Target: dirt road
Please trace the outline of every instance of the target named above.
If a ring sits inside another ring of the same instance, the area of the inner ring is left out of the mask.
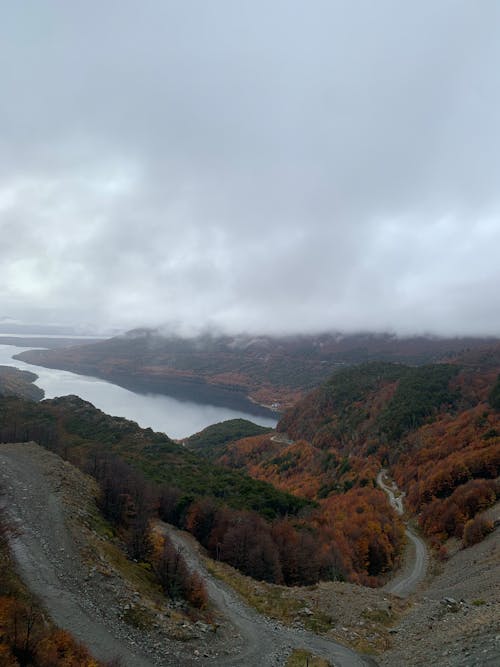
[[[89,573],[89,566],[81,558],[79,546],[67,524],[67,496],[59,492],[62,483],[77,495],[80,473],[56,456],[32,443],[0,446],[0,483],[5,491],[1,501],[11,520],[18,526],[18,533],[11,544],[21,574],[30,589],[42,601],[56,623],[69,631],[87,646],[98,659],[108,660],[118,655],[126,667],[213,665],[228,667],[282,667],[294,647],[302,647],[327,659],[337,667],[360,667],[377,664],[332,641],[305,631],[292,630],[261,616],[243,603],[233,591],[207,573],[189,536],[168,527],[164,527],[183,550],[190,567],[202,573],[213,603],[230,622],[225,624],[234,631],[225,630],[216,636],[201,638],[181,647],[173,642],[161,642],[161,646],[150,646],[151,642],[146,633],[138,632],[123,622],[116,608],[120,603],[108,581],[98,580]],[[76,502],[74,512],[79,510]]]
[[[96,658],[104,660],[120,657],[126,667],[152,667],[153,663],[144,656],[127,640],[128,632],[126,627],[111,627],[111,622],[107,622],[88,588],[83,584],[83,574],[86,570],[65,523],[60,501],[39,464],[38,446],[33,444],[0,444],[0,481],[4,494],[0,500],[8,515],[17,528],[17,535],[10,543],[22,577],[30,589],[43,603],[58,626],[69,631],[79,640],[88,646]]]
[[[425,577],[427,570],[428,557],[427,548],[424,542],[407,523],[405,532],[409,542],[405,558],[406,562],[400,574],[398,575],[385,586],[386,591],[402,597],[406,597],[415,592],[418,585]],[[391,505],[401,517],[404,513],[404,506],[403,502],[404,494],[400,492],[394,482],[389,482],[387,478],[387,471],[383,469],[378,473],[377,480],[378,486],[387,494]]]
[[[163,523],[162,529],[182,551],[190,568],[198,572],[204,579],[211,602],[228,618],[243,639],[242,647],[238,654],[226,659],[219,657],[214,664],[230,667],[266,667],[284,665],[286,658],[293,648],[304,648],[317,656],[325,658],[337,667],[360,667],[377,664],[374,660],[361,656],[353,651],[331,640],[303,630],[291,629],[263,617],[245,604],[231,589],[208,573],[201,560],[190,536]],[[207,660],[206,665],[213,663]]]

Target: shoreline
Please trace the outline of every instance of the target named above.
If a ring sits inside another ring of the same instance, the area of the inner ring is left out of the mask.
[[[170,397],[182,401],[231,409],[247,413],[251,415],[270,418],[278,420],[280,413],[266,406],[256,403],[247,395],[243,389],[222,387],[196,378],[169,378],[154,376],[139,376],[131,374],[104,372],[93,366],[81,367],[63,364],[55,366],[37,362],[33,359],[24,357],[25,352],[13,356],[13,358],[32,365],[57,370],[61,370],[85,376],[96,377],[140,395],[157,394]]]

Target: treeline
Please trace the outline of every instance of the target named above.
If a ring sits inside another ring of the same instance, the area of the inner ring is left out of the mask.
[[[256,514],[248,511],[235,511],[225,507],[221,507],[209,499],[203,499],[193,503],[181,519],[180,526],[190,531],[207,550],[214,559],[223,561],[238,569],[243,573],[256,579],[278,584],[293,585],[304,585],[313,584],[322,579],[332,579],[332,566],[335,561],[335,550],[333,544],[328,554],[319,549],[319,536],[310,528],[297,529],[290,520],[282,519],[269,523]],[[165,520],[172,520],[173,516],[168,513],[162,515]]]
[[[53,627],[45,615],[29,595],[18,578],[12,564],[8,543],[9,525],[0,511],[0,667],[118,667],[119,661],[103,663],[94,659],[83,645],[79,643],[66,631]]]
[[[141,429],[135,422],[107,415],[89,403],[75,396],[67,396],[36,403],[10,398],[0,399],[0,442],[15,442],[33,440],[68,458],[77,465],[83,465],[92,452],[97,449],[115,454],[142,471],[151,480],[159,484],[175,485],[186,494],[200,497],[211,496],[234,508],[255,510],[265,517],[270,519],[288,514],[296,514],[309,505],[306,500],[282,491],[242,473],[218,466],[171,440],[165,434],[154,432],[150,429]]]
[[[188,569],[181,554],[167,538],[152,530],[153,519],[158,517],[168,523],[189,531],[208,551],[213,558],[227,563],[249,576],[268,582],[291,585],[306,585],[315,583],[321,579],[343,578],[348,574],[338,569],[338,558],[333,545],[329,549],[321,548],[319,535],[311,526],[295,527],[290,519],[282,518],[269,523],[255,512],[230,508],[211,498],[196,498],[188,496],[176,487],[153,485],[138,471],[116,457],[102,457],[94,456],[86,468],[98,481],[101,491],[98,505],[104,516],[118,529],[130,558],[150,563],[167,596],[186,599],[194,606],[203,608],[207,601],[205,588],[199,577]]]
[[[130,558],[150,563],[167,596],[187,599],[194,606],[203,608],[206,603],[206,592],[200,579],[185,566],[182,556],[168,540],[152,530],[152,522],[157,517],[168,523],[188,531],[205,547],[212,558],[228,563],[246,575],[268,582],[293,586],[310,585],[322,580],[345,580],[377,586],[382,575],[393,567],[404,542],[403,527],[397,516],[389,510],[385,496],[381,491],[370,487],[353,489],[346,494],[332,496],[320,507],[301,517],[281,517],[269,522],[255,512],[231,508],[214,498],[196,498],[173,486],[158,486],[148,481],[142,473],[117,458],[96,454],[89,459],[87,470],[96,477],[101,489],[99,506],[105,517],[118,528]]]
[[[159,514],[164,520],[190,531],[215,559],[224,561],[248,575],[260,580],[287,585],[310,585],[322,580],[345,580],[372,586],[380,584],[382,575],[393,568],[404,543],[404,528],[399,518],[390,509],[384,493],[377,489],[367,487],[353,489],[346,494],[334,495],[302,518],[282,518],[268,523],[255,513],[222,507],[211,499],[199,499],[179,510],[180,497],[173,488],[164,491],[160,499]]]
[[[124,542],[127,556],[135,561],[149,563],[165,595],[172,600],[183,599],[198,609],[206,607],[208,599],[204,583],[196,573],[190,571],[181,553],[165,535],[153,531],[153,519],[158,516],[158,510],[161,504],[161,491],[147,480],[143,474],[113,455],[100,456],[95,454],[87,466],[87,471],[94,476],[100,487],[98,506],[104,516],[118,531]]]

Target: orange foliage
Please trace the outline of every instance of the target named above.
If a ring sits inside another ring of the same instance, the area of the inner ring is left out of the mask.
[[[456,415],[446,415],[440,420],[422,427],[408,439],[413,451],[400,457],[393,469],[394,476],[400,486],[406,489],[408,506],[414,511],[420,513],[420,523],[426,534],[445,539],[451,536],[462,537],[465,524],[477,514],[495,502],[500,490],[495,482],[500,466],[500,414],[489,409],[486,403],[479,404]],[[482,391],[486,391],[485,387],[480,382]]]
[[[358,484],[365,485],[373,485],[380,465],[374,456],[349,456],[348,466],[342,467],[343,457],[334,449],[325,450],[314,446],[303,439],[290,444],[274,440],[268,435],[261,435],[242,439],[228,446],[225,453],[217,462],[229,467],[238,469],[243,468],[253,477],[270,483],[281,490],[310,499],[320,499],[332,492],[346,490]]]
[[[384,493],[377,489],[365,487],[353,489],[341,495],[329,497],[317,512],[314,521],[320,527],[323,541],[333,541],[347,569],[349,579],[354,582],[372,585],[376,583],[376,578],[393,567],[404,541],[404,528],[399,518],[391,509]]]
[[[69,633],[63,630],[50,630],[39,612],[16,598],[4,596],[0,598],[0,667],[18,667],[21,663],[35,667],[98,667],[102,664],[94,659],[83,645],[76,642]]]
[[[65,667],[98,667],[98,662],[90,656],[85,647],[75,642],[71,635],[66,631],[58,629],[40,641],[37,647],[36,652],[37,665],[40,667],[52,667],[56,666]]]

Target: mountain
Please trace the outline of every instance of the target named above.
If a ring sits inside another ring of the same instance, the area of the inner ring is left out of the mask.
[[[164,335],[156,330],[140,329],[104,341],[57,350],[35,350],[22,353],[19,358],[34,364],[100,377],[135,391],[163,393],[187,399],[230,406],[258,414],[265,407],[269,410],[281,412],[344,366],[372,360],[421,364],[454,357],[459,353],[484,347],[488,340],[477,338],[396,337],[388,334],[359,334],[353,335],[327,334],[312,336],[271,337],[267,336],[227,336],[203,335],[190,339]]]

